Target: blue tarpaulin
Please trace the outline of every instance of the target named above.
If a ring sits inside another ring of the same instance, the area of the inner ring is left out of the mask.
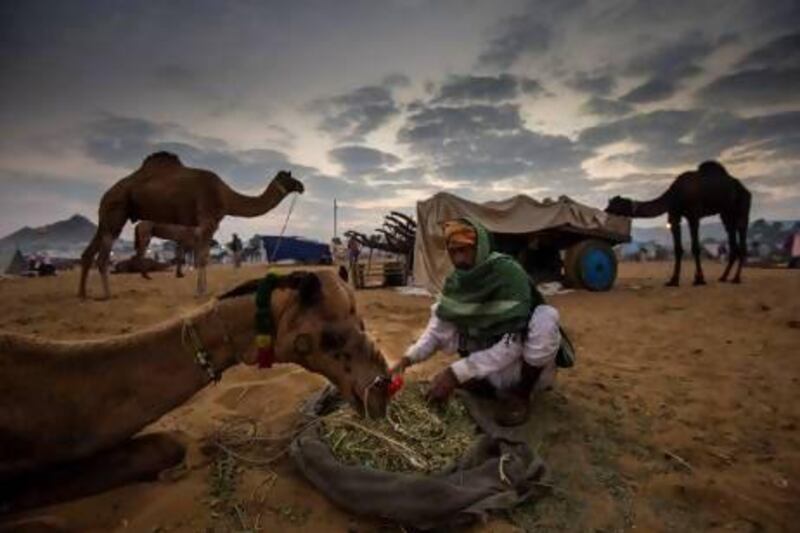
[[[331,259],[330,247],[326,244],[299,237],[261,236],[269,261],[293,260],[304,263],[330,263]]]

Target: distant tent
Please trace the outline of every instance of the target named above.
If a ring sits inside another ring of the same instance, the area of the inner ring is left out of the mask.
[[[9,275],[20,275],[27,270],[26,261],[18,248],[13,251],[0,251],[0,274]]]

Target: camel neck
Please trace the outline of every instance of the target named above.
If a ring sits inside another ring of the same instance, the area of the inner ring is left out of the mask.
[[[116,425],[119,432],[132,434],[188,400],[212,381],[207,371],[198,362],[197,351],[202,350],[207,354],[209,365],[219,375],[236,362],[235,351],[245,348],[246,341],[240,331],[233,330],[234,323],[226,319],[227,309],[221,305],[216,311],[210,307],[173,323],[164,328],[132,337],[128,342],[120,339],[118,348],[110,357],[116,364],[110,362],[107,374],[117,376],[97,395],[116,399],[115,405],[97,415],[107,418],[96,427],[112,427]],[[113,419],[128,419],[128,424],[114,424]]]
[[[220,302],[216,312],[211,305],[186,317],[133,334],[92,341],[46,341],[19,335],[0,335],[0,353],[4,371],[0,383],[9,408],[0,410],[0,434],[16,435],[26,446],[16,459],[0,462],[0,476],[3,469],[23,471],[44,461],[56,462],[85,456],[124,440],[186,401],[210,382],[209,376],[196,361],[193,347],[186,341],[185,324],[190,323],[210,356],[213,367],[221,372],[236,362],[235,354],[248,347],[253,335],[252,321],[242,319],[255,313],[251,299],[236,299],[236,302]],[[59,453],[54,454],[48,442],[62,442]]]
[[[262,215],[277,206],[287,194],[285,190],[280,184],[273,180],[260,196],[250,196],[239,193],[231,189],[227,190],[225,201],[228,215],[242,217],[254,217]]]
[[[634,201],[632,209],[632,218],[652,218],[660,216],[669,210],[669,201],[671,196],[670,189],[657,198],[649,201],[638,202]]]

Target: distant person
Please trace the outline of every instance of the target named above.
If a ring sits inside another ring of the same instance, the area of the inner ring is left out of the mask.
[[[233,233],[232,240],[229,246],[233,256],[234,268],[240,268],[242,259],[242,251],[243,247],[242,242],[237,233]]]
[[[36,269],[39,277],[50,276],[54,276],[56,272],[55,268],[47,254],[43,254],[38,258]]]
[[[358,264],[359,257],[361,252],[361,248],[358,242],[354,236],[351,236],[348,241],[347,246],[348,260],[350,272],[352,277],[357,275],[356,269]],[[352,279],[356,279],[355,277]]]

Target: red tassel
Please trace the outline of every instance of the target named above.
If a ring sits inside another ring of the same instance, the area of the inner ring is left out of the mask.
[[[260,347],[257,349],[258,363],[258,368],[271,368],[274,362],[274,351],[272,345],[267,347]]]
[[[393,396],[400,390],[401,390],[404,385],[404,379],[402,374],[395,374],[392,379],[388,387],[388,393],[389,397]]]

